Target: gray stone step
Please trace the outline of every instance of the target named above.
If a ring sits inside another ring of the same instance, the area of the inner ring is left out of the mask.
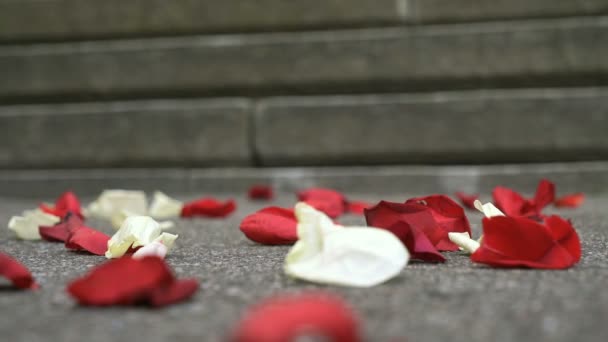
[[[604,0],[492,0],[289,0],[221,0],[103,0],[2,0],[0,4],[0,41],[124,37],[213,32],[227,32],[261,30],[284,30],[337,27],[412,24],[442,22],[474,21],[513,18],[528,18],[606,14],[608,10],[608,2]]]
[[[245,165],[250,163],[249,131],[249,101],[239,99],[224,100],[181,100],[175,101],[163,100],[108,103],[53,105],[8,106],[0,107],[0,168],[29,167],[77,167],[114,166],[121,167],[134,166],[203,165]]]
[[[386,28],[319,32],[208,36],[72,43],[0,46],[0,101],[28,101],[37,97],[56,100],[82,96],[103,97],[129,97],[166,95],[255,94],[374,92],[508,86],[559,86],[565,84],[594,85],[608,81],[608,16],[528,22],[487,23],[406,28]]]
[[[301,97],[290,97],[265,100],[260,103],[255,114],[255,149],[263,165],[326,165],[331,164],[430,163],[434,164],[527,162],[608,159],[608,88],[591,89],[559,89],[477,91],[408,95]]]

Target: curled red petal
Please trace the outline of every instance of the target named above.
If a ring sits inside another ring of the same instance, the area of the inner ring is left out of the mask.
[[[65,243],[66,248],[79,251],[86,251],[95,255],[104,255],[108,248],[107,245],[110,238],[108,235],[89,227],[81,225],[70,232]]]
[[[407,248],[410,253],[412,259],[430,262],[445,262],[445,258],[435,247],[426,235],[419,229],[415,228],[404,222],[400,221],[385,229],[387,229],[398,237]]]
[[[273,198],[274,197],[274,193],[272,187],[267,185],[253,185],[248,191],[248,197],[251,199],[269,200]]]
[[[528,216],[535,215],[535,206],[528,200],[518,193],[506,187],[498,186],[493,191],[493,195],[494,203],[498,209],[499,209],[507,216]]]
[[[79,216],[68,213],[62,220],[62,221],[53,226],[39,226],[39,232],[42,238],[45,240],[53,242],[66,242],[72,230],[83,225],[83,221]]]
[[[189,298],[194,292],[190,279],[184,283],[177,282],[165,261],[157,257],[150,256],[139,259],[133,259],[129,257],[114,259],[94,268],[86,275],[70,283],[67,288],[68,293],[82,305],[100,306],[146,304],[156,306],[162,306],[174,303]]]
[[[466,208],[471,209],[475,209],[474,202],[479,198],[479,194],[467,194],[463,192],[456,192],[455,195]]]
[[[409,199],[406,203],[418,203],[428,207],[431,211],[433,218],[440,229],[436,231],[437,237],[431,236],[428,231],[424,231],[426,235],[430,237],[433,241],[440,240],[434,243],[435,247],[441,251],[455,251],[459,250],[457,245],[450,241],[448,234],[450,232],[465,232],[471,235],[470,225],[463,208],[454,201],[445,195],[431,195],[429,196],[421,197]]]
[[[236,208],[236,204],[234,200],[228,200],[224,202],[211,198],[204,198],[184,204],[181,213],[181,217],[192,217],[196,216],[211,217],[218,218],[227,216],[234,212]]]
[[[536,208],[537,213],[540,214],[541,210],[555,201],[555,184],[543,178],[539,183],[534,197],[533,202]]]
[[[247,312],[234,331],[230,340],[234,342],[283,342],[296,341],[298,337],[309,336],[320,337],[328,341],[357,342],[362,340],[359,329],[359,321],[355,314],[342,299],[333,295],[320,292],[314,292],[290,295],[282,295],[270,298],[256,305]]]
[[[46,206],[45,204],[40,204],[39,208],[43,211],[50,214],[60,217],[65,217],[68,213],[72,213],[82,218],[85,217],[82,215],[80,202],[77,196],[71,191],[67,191],[60,196],[55,202],[55,206],[53,207]]]
[[[571,267],[580,260],[580,243],[577,235],[570,223],[558,217],[554,216],[547,218],[545,225],[524,217],[503,217],[483,218],[483,238],[480,248],[471,255],[472,261],[496,267],[522,267],[548,269],[561,269]]]
[[[373,205],[367,202],[359,201],[349,201],[347,205],[348,212],[354,214],[363,215],[366,208],[367,209],[373,207]]]
[[[585,199],[585,195],[582,193],[575,193],[571,194],[565,195],[555,200],[554,205],[559,208],[575,208],[579,207],[583,203]]]
[[[339,192],[331,189],[319,188],[312,188],[298,192],[297,196],[299,201],[303,201],[318,210],[323,212],[333,219],[344,214],[347,209],[347,202],[345,196]]]
[[[2,276],[9,280],[16,288],[23,289],[34,289],[39,288],[29,270],[22,264],[10,256],[1,252],[0,253],[0,276]]]
[[[244,218],[240,225],[240,230],[251,240],[262,244],[271,245],[292,244],[298,240],[297,231],[297,221],[293,209],[288,209],[277,207],[268,207],[249,215]]]

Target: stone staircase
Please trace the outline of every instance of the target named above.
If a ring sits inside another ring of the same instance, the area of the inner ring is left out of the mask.
[[[0,168],[19,168],[345,165],[497,163],[608,160],[608,1],[602,0],[291,0],[197,0],[0,0]]]

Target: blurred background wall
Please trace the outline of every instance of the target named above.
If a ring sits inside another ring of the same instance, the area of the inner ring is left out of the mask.
[[[608,160],[608,0],[151,0],[0,0],[0,168],[158,167],[419,164],[468,164],[594,160]]]

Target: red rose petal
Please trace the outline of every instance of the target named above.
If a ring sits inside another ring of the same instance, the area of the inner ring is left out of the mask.
[[[542,179],[539,183],[534,197],[533,202],[536,208],[537,213],[541,214],[540,213],[542,209],[551,204],[555,201],[555,184],[545,179]]]
[[[580,206],[584,202],[585,196],[583,193],[575,193],[571,194],[565,195],[555,200],[554,205],[559,208],[576,208]]]
[[[81,206],[79,200],[75,194],[71,191],[67,191],[60,196],[55,202],[55,206],[53,207],[46,206],[45,204],[40,204],[39,207],[42,211],[62,218],[66,216],[70,212],[83,218],[81,210]]]
[[[480,248],[470,256],[472,261],[496,267],[522,267],[548,269],[561,269],[570,267],[580,260],[580,242],[574,229],[570,223],[556,216],[548,217],[544,224],[522,217],[497,216],[483,219],[483,238]]]
[[[347,201],[343,194],[332,189],[316,188],[311,188],[297,193],[298,200],[306,203],[318,210],[323,212],[332,218],[335,218],[342,215],[347,209],[346,205]]]
[[[295,341],[304,336],[316,336],[328,341],[357,342],[362,340],[359,330],[359,324],[358,319],[344,301],[339,298],[329,294],[313,292],[303,294],[278,296],[268,299],[253,307],[246,315],[236,328],[230,340],[234,342],[282,342]]]
[[[114,259],[94,268],[86,275],[74,281],[68,285],[67,291],[82,305],[100,306],[146,304],[157,306],[162,306],[186,299],[194,294],[192,280],[187,280],[183,283],[176,280],[166,263],[158,257],[145,257],[141,259],[134,259],[127,257]]]
[[[204,198],[184,204],[181,213],[181,217],[192,217],[196,216],[213,217],[217,218],[221,217],[225,217],[232,213],[236,208],[236,204],[234,200],[229,200],[222,202],[212,198]]]
[[[248,192],[248,197],[251,199],[271,200],[274,196],[273,188],[267,185],[255,185],[250,188]]]
[[[367,209],[373,207],[373,205],[367,202],[359,201],[349,201],[347,204],[347,211],[350,213],[354,214],[363,215],[366,208]]]
[[[45,240],[53,242],[63,242],[67,241],[71,231],[74,229],[83,225],[83,221],[80,217],[76,215],[72,215],[68,213],[63,219],[62,221],[53,226],[39,226],[39,232],[42,238]]]
[[[28,269],[22,264],[13,258],[6,254],[0,252],[0,276],[2,276],[9,280],[16,288],[23,289],[35,289],[39,287],[36,283],[32,275]]]
[[[474,205],[475,200],[479,199],[479,194],[467,194],[463,192],[456,192],[455,195],[461,202],[466,208],[472,209],[476,209]]]
[[[445,258],[435,247],[421,229],[414,228],[405,222],[398,222],[387,228],[387,229],[397,236],[404,244],[410,253],[412,259],[430,262],[445,262]]]
[[[293,209],[288,209],[277,207],[268,207],[249,215],[243,219],[240,225],[241,231],[251,240],[263,244],[270,245],[293,244],[298,240],[297,231],[297,221]]]
[[[81,225],[71,231],[65,243],[66,248],[81,251],[86,251],[95,255],[104,255],[108,248],[107,244],[110,238],[110,236],[89,227]]]
[[[534,198],[530,199],[527,199],[520,194],[508,188],[500,186],[495,188],[493,192],[494,204],[507,216],[519,216],[543,219],[542,210],[548,205],[554,202],[555,198],[555,185],[549,181],[544,179],[539,182]]]
[[[441,229],[441,233],[439,242],[434,242],[435,247],[441,251],[459,251],[458,246],[449,240],[448,232],[467,232],[471,236],[471,232],[470,225],[463,208],[447,196],[443,195],[431,195],[429,196],[409,199],[406,203],[421,203],[430,209],[434,219]],[[431,238],[431,241],[435,241],[426,230],[425,234]]]

